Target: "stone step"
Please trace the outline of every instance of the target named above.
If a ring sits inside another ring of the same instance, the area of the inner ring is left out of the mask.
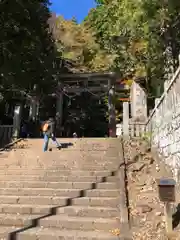
[[[95,165],[97,164],[91,165],[85,165],[83,162],[81,166],[79,164],[78,169],[80,166],[80,169],[84,171],[84,170],[93,171],[99,170],[100,171],[104,170],[109,171],[113,171],[117,170],[117,167],[113,167],[114,165],[116,166],[116,163],[113,162],[107,165],[99,164],[101,165]]]
[[[67,159],[66,164],[58,165],[50,164],[51,162],[50,160],[47,165],[45,163],[44,166],[45,168],[52,167],[50,168],[58,169],[60,171],[64,171],[64,170],[68,171],[72,171],[72,170],[76,171],[80,170],[81,171],[116,171],[118,167],[116,163],[112,162],[113,163],[103,165],[103,163],[99,164],[93,163],[89,165],[85,165],[83,161],[82,162],[82,163],[77,164],[73,164],[69,161]],[[0,165],[0,169],[3,175],[4,175],[3,170],[6,169],[8,173],[9,166],[8,165],[7,167],[5,162],[4,164]],[[28,168],[27,170],[24,170],[24,172],[28,172]],[[36,163],[31,163],[34,165],[36,165]],[[23,162],[22,164],[22,170],[23,168]],[[31,165],[29,165],[30,167],[31,169]],[[6,161],[5,159],[4,161]],[[19,171],[18,169],[17,171]],[[15,172],[16,174],[16,171]]]
[[[60,196],[70,198],[79,197],[81,194],[80,189],[59,189],[41,188],[9,188],[3,189],[5,188],[0,188],[0,195],[19,196],[48,196],[53,197]],[[92,193],[91,195],[93,195]]]
[[[119,180],[117,176],[111,176],[106,178],[106,182],[116,182],[116,184]]]
[[[61,230],[54,228],[42,228],[38,227],[36,228],[32,228],[18,234],[16,239],[19,240],[51,240],[77,240],[118,240],[119,238],[119,236],[114,236],[112,233],[100,231],[91,231],[71,230]]]
[[[0,229],[0,239],[3,240],[9,240],[10,239],[9,236],[10,233],[17,231],[22,228],[20,226],[20,228],[13,226],[1,226]]]
[[[16,170],[8,169],[5,171],[3,170],[2,172],[0,169],[0,176],[9,175],[21,175],[32,176],[30,175],[37,176],[35,175],[42,176],[56,177],[63,176],[70,176],[68,175],[75,176],[100,176],[102,177],[111,176],[111,172],[109,171],[90,171],[84,170],[86,171],[70,170],[51,170],[51,171],[46,169],[44,170],[34,170],[28,169],[26,170],[22,169]]]
[[[66,207],[62,207],[58,208],[57,213],[60,214],[64,214],[69,216],[91,217],[106,218],[117,217],[119,216],[119,212],[117,208],[105,207],[100,207],[78,206],[68,206]]]
[[[40,176],[34,175],[36,176],[30,175],[31,176],[25,175],[18,175],[1,175],[0,177],[0,181],[5,181],[9,180],[18,181],[36,181],[53,182],[64,182],[62,181],[69,182],[75,182],[73,181],[80,182],[95,182],[93,183],[97,182],[101,182],[103,179],[103,177],[89,176],[62,176],[56,177]],[[118,178],[114,176],[110,177],[106,177],[106,181],[111,182],[117,182]]]
[[[41,196],[15,196],[1,195],[0,198],[0,204],[29,204],[46,205],[50,205],[65,206],[67,205],[68,199],[67,197],[59,197]]]
[[[64,165],[67,166],[69,162],[70,163],[74,166],[81,166],[81,168],[83,163],[86,166],[90,166],[95,165],[99,166],[106,165],[113,167],[112,163],[117,165],[120,163],[121,159],[120,160],[116,158],[112,159],[109,158],[104,156],[102,159],[101,152],[99,156],[93,156],[92,154],[86,158],[85,153],[82,157],[79,153],[78,155],[73,152],[71,156],[68,152],[65,156],[62,154],[58,156],[57,153],[53,156],[51,155],[47,156],[39,156],[41,157],[32,156],[32,162],[27,163],[29,159],[24,158],[23,160],[21,155],[14,155],[14,158],[12,158],[7,162],[8,157],[4,158],[0,157],[1,161],[0,166],[10,166],[9,163],[11,164],[12,169],[28,169],[28,165],[31,169],[39,169],[46,168],[46,166],[50,163],[51,166],[60,167]],[[67,161],[68,158],[68,162]]]
[[[24,168],[28,169],[28,165],[29,165],[31,169],[39,168],[43,167],[44,169],[49,162],[52,166],[60,166],[60,167],[64,165],[68,166],[68,163],[71,163],[75,166],[82,166],[83,163],[86,166],[96,165],[98,166],[105,165],[109,165],[114,164],[118,165],[122,160],[116,157],[112,158],[108,156],[105,156],[100,152],[94,156],[92,152],[90,152],[87,156],[86,152],[82,153],[78,152],[77,153],[73,151],[70,153],[67,152],[60,155],[56,153],[48,155],[47,154],[43,155],[37,156],[35,152],[30,152],[29,154],[26,150],[26,154],[28,154],[27,158],[24,158],[25,154],[23,156],[20,154],[13,154],[13,156],[10,152],[9,156],[3,158],[3,157],[0,158],[1,160],[0,166],[6,165],[7,167],[10,162],[12,168]],[[7,159],[11,156],[10,161],[7,162]],[[32,160],[33,161],[28,163],[28,160]],[[31,163],[35,164],[37,165],[32,165]],[[68,158],[68,162],[67,161]]]
[[[96,186],[97,189],[117,189],[118,187],[116,182],[106,182],[104,183],[98,183]]]
[[[0,181],[0,188],[43,188],[62,189],[90,189],[93,187],[94,189],[92,182],[52,182],[34,181]],[[117,189],[117,183],[113,182],[106,182],[104,183],[96,183],[95,188],[98,189]]]
[[[103,161],[96,158],[96,159],[91,158],[91,159],[88,160],[80,159],[78,155],[77,159],[74,155],[72,161],[69,156],[66,156],[64,161],[56,156],[56,160],[51,160],[53,159],[49,157],[49,159],[44,159],[43,157],[38,160],[36,159],[29,159],[33,161],[29,163],[30,170],[31,169],[37,169],[41,170],[45,169],[49,166],[50,167],[51,166],[55,167],[60,170],[64,166],[70,169],[71,167],[76,168],[77,166],[77,171],[80,166],[80,171],[83,167],[84,166],[89,167],[98,167],[108,166],[111,168],[115,168],[119,165],[120,161],[111,161],[103,159]],[[11,170],[22,169],[28,169],[28,163],[26,158],[23,162],[23,159],[19,161],[19,157],[17,157],[18,160],[15,159],[8,162],[7,161],[8,158],[4,159],[1,158],[1,160],[0,169],[3,170],[2,167],[5,166],[8,168],[9,166],[13,169]],[[97,169],[95,168],[94,172]]]
[[[72,217],[64,215],[60,214],[62,215],[57,215],[44,218],[45,219],[40,219],[39,224],[41,227],[48,228],[57,228],[60,230],[66,229],[67,230],[94,230],[98,229],[99,230],[110,231],[110,230],[118,228],[120,224],[118,220],[118,219],[107,218],[85,217]]]
[[[33,181],[6,181],[2,182],[1,180],[0,184],[0,188],[44,188],[61,189],[91,189],[92,187],[92,183],[90,182],[51,182]],[[102,187],[103,189],[103,184]],[[114,184],[113,182],[112,184]],[[97,185],[99,185],[98,183]]]
[[[99,189],[94,189],[92,190],[85,190],[85,196],[90,197],[118,197],[119,195],[119,191],[114,189],[112,190],[105,189],[107,190]]]
[[[21,227],[25,227],[29,226],[33,223],[33,219],[36,219],[40,217],[42,215],[29,215],[29,214],[27,215],[23,214],[25,215],[15,214],[0,214],[0,226],[10,226]]]
[[[111,197],[107,198],[109,197],[100,197],[102,198],[96,197],[80,197],[82,198],[78,198],[72,199],[72,205],[83,206],[96,206],[107,207],[111,207],[116,208],[119,203],[118,200],[118,198]]]
[[[47,170],[39,171],[39,173],[38,174],[38,170],[17,170],[10,170],[11,168],[12,167],[0,166],[0,172],[1,170],[0,176],[3,175],[14,175],[18,174],[19,175],[23,175],[23,173],[27,173],[27,175],[38,175],[45,174],[50,176],[54,176],[61,175],[61,173],[64,175],[68,175],[68,172],[74,171],[75,172],[79,172],[84,175],[83,171],[84,172],[87,173],[86,176],[90,175],[91,176],[104,176],[103,171],[106,175],[107,173],[104,172],[109,172],[110,173],[117,170],[117,168],[119,167],[115,168],[111,166],[113,165],[105,167],[103,166],[98,167],[97,165],[95,168],[95,166],[91,168],[91,167],[82,166],[83,164],[83,163],[76,166],[71,165],[71,163],[70,162],[69,166],[57,166],[47,165],[46,168],[47,169],[48,167],[53,169],[58,169],[57,173],[53,172],[46,173],[48,172]],[[93,175],[92,172],[95,172]],[[103,173],[100,173],[101,172]]]
[[[0,213],[9,214],[32,214],[30,215],[37,214],[41,214],[45,215],[50,213],[52,208],[55,206],[51,205],[34,205],[28,204],[30,205],[16,204],[1,204],[0,207]]]
[[[60,189],[42,188],[0,188],[0,195],[7,195],[11,196],[15,195],[22,196],[52,196],[50,197],[56,196],[60,196],[72,198],[81,196],[81,189]],[[94,189],[92,190],[85,190],[84,195],[88,197],[116,197],[119,195],[119,191],[114,189],[115,190],[111,190],[105,189],[107,190],[99,189]]]
[[[45,205],[49,205],[66,206],[68,203],[68,198],[66,197],[52,196],[54,197],[46,196],[17,196],[1,195],[0,198],[0,204],[30,204]],[[117,207],[118,202],[118,198],[116,197],[100,197],[102,198],[96,197],[79,197],[81,198],[76,198],[72,199],[72,205],[87,206],[87,205],[92,206],[96,206],[113,207]]]

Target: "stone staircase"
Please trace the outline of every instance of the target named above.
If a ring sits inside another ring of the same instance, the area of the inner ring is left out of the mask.
[[[37,240],[44,240],[48,239],[55,240],[65,239],[90,240],[108,240],[119,239],[118,234],[114,234],[113,230],[120,228],[119,196],[118,179],[115,172],[122,161],[122,151],[120,143],[118,139],[60,139],[67,147],[59,151],[54,148],[51,152],[42,153],[42,140],[28,140],[28,149],[17,149],[1,155],[0,170],[0,239]],[[67,146],[70,141],[72,146]]]

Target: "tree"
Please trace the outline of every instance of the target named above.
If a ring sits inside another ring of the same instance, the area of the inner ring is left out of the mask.
[[[24,1],[16,0],[13,1],[5,0],[0,5],[0,47],[1,60],[0,71],[1,76],[0,81],[0,85],[5,88],[14,86],[29,92],[33,90],[36,84],[36,91],[43,92],[47,92],[53,81],[52,76],[55,72],[54,63],[56,59],[56,49],[49,28],[48,19],[50,18],[49,5],[48,0],[33,0],[35,1],[28,0]]]
[[[64,59],[68,59],[75,63],[76,67],[71,70],[74,72],[92,72],[105,71],[109,70],[113,61],[113,56],[108,54],[103,50],[100,47],[96,40],[92,31],[87,29],[84,23],[79,25],[74,19],[70,20],[64,20],[61,16],[56,19],[54,29],[54,34],[58,51],[61,52]]]
[[[172,73],[177,65],[177,58],[180,41],[179,35],[180,17],[179,18],[180,3],[174,0],[170,1],[156,0],[152,1],[148,0],[127,0],[114,0],[110,1],[106,0],[97,0],[97,7],[91,11],[85,20],[85,24],[96,33],[96,36],[102,48],[116,56],[113,66],[116,71],[120,71],[122,78],[126,78],[126,76],[130,76],[137,81],[139,81],[147,90],[150,95],[159,96],[163,88],[162,88],[164,80],[167,79],[167,74]]]

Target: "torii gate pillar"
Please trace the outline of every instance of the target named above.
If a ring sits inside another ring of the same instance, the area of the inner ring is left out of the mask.
[[[63,92],[61,92],[63,91],[59,92],[57,97],[56,104],[56,121],[57,135],[60,135],[61,137],[62,133],[62,127],[63,111]]]
[[[115,77],[113,76],[109,79],[108,98],[108,102],[109,118],[109,137],[111,137],[115,138],[116,136],[116,119],[115,102]]]

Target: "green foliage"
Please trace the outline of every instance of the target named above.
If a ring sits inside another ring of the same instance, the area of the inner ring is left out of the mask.
[[[120,71],[122,78],[131,75],[135,80],[140,82],[147,89],[150,96],[159,96],[162,90],[163,83],[168,74],[172,73],[177,65],[177,58],[180,46],[180,19],[179,15],[180,7],[180,2],[174,0],[170,1],[156,0],[106,0],[96,0],[97,4],[96,8],[91,10],[88,16],[85,20],[85,25],[94,31],[99,42],[104,49],[115,56],[116,56],[113,66],[113,70]]]
[[[62,53],[63,58],[71,60],[75,64],[75,68],[71,69],[74,72],[94,72],[105,71],[109,70],[113,62],[113,58],[112,54],[108,54],[103,50],[101,49],[99,44],[97,43],[92,30],[86,28],[85,23],[79,24],[73,19],[71,20],[65,20],[60,15],[55,21],[56,25],[54,31],[54,35],[56,40],[56,44],[58,51]]]

